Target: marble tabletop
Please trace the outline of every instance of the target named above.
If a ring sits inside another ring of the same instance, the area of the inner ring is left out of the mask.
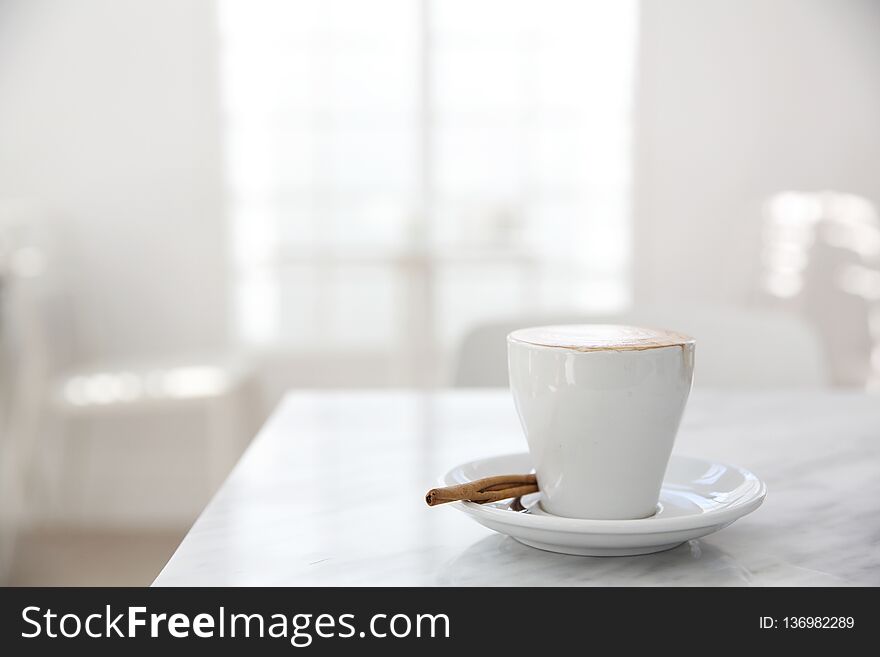
[[[768,498],[759,510],[717,533],[663,553],[633,557],[577,557],[541,552],[489,531],[450,506],[427,508],[422,496],[451,467],[471,459],[526,449],[509,393],[500,389],[434,392],[295,392],[284,399],[155,581],[154,585],[679,585],[880,585],[880,397],[858,392],[820,391],[729,392],[694,390],[674,449],[679,453],[712,458],[752,469],[768,483]]]

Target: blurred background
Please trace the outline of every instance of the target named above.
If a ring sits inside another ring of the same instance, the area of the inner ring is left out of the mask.
[[[510,327],[547,321],[638,321],[692,333],[701,342],[697,387],[842,386],[876,390],[880,376],[880,6],[871,0],[608,0],[251,0],[0,0],[0,581],[9,584],[149,584],[283,393],[290,388],[484,386],[505,384],[504,334]],[[760,339],[769,346],[755,362],[742,361],[728,348],[732,341]]]

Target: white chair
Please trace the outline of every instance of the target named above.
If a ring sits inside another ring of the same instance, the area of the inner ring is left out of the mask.
[[[723,388],[819,387],[827,384],[825,360],[819,339],[809,326],[795,316],[774,311],[702,306],[652,307],[644,306],[618,315],[600,316],[537,316],[506,320],[477,326],[465,336],[458,351],[453,384],[459,387],[485,387],[508,386],[506,335],[514,329],[526,326],[567,323],[599,323],[640,325],[674,330],[691,335],[697,339],[695,385]]]

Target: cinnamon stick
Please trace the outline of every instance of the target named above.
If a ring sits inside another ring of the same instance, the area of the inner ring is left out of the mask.
[[[424,496],[429,507],[445,503],[464,500],[481,503],[495,502],[505,499],[518,497],[539,491],[536,476],[532,474],[515,474],[488,477],[463,484],[432,489]]]

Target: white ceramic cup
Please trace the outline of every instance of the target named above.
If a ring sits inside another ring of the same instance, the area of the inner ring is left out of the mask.
[[[541,492],[541,505],[546,512],[561,516],[592,519],[636,519],[655,514],[662,482],[681,418],[692,384],[695,340],[674,332],[613,325],[573,325],[520,329],[507,336],[510,382],[515,404],[527,441]]]

